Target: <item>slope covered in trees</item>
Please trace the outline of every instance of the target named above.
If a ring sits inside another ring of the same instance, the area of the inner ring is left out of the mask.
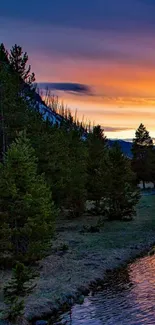
[[[62,114],[62,120],[60,126],[56,124],[52,127],[48,119],[45,121],[37,110],[37,103],[35,99],[34,81],[35,77],[31,71],[31,67],[27,66],[28,58],[27,53],[23,53],[22,48],[16,45],[11,49],[10,53],[6,50],[3,44],[1,44],[1,60],[0,73],[1,95],[1,155],[2,159],[5,152],[16,139],[21,131],[24,131],[33,148],[38,161],[37,168],[39,174],[44,173],[46,181],[51,190],[56,205],[61,209],[68,209],[70,214],[79,215],[83,213],[86,200],[91,199],[99,202],[104,196],[106,190],[106,186],[112,176],[109,170],[111,162],[111,153],[114,149],[108,149],[103,131],[100,126],[96,126],[93,130],[87,133],[86,141],[83,141],[83,135],[86,130],[78,121],[74,121],[70,112]]]
[[[28,64],[28,55],[22,51],[22,47],[15,45],[9,53],[1,43],[0,49],[0,112],[1,116],[0,131],[0,155],[1,159],[0,168],[0,212],[1,234],[1,264],[9,258],[12,264],[17,266],[22,262],[28,264],[37,260],[45,254],[50,246],[54,230],[54,222],[60,213],[73,218],[81,217],[85,211],[87,201],[94,201],[95,206],[94,213],[99,214],[110,220],[121,220],[127,217],[132,218],[135,213],[135,207],[140,197],[136,187],[135,175],[131,168],[131,161],[124,156],[119,146],[113,146],[109,148],[108,143],[101,126],[96,126],[85,135],[87,131],[83,124],[73,118],[70,112],[64,111],[58,123],[54,123],[49,119],[42,115],[38,102],[34,84],[35,77]]]

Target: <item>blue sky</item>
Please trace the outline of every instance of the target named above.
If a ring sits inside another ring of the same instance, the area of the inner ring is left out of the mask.
[[[103,30],[108,29],[121,29],[125,22],[126,29],[129,23],[129,29],[133,22],[133,28],[142,26],[148,29],[155,26],[154,14],[155,4],[155,0],[132,0],[128,1],[120,0],[80,0],[76,1],[70,0],[46,0],[45,2],[36,0],[28,0],[25,2],[18,0],[2,1],[0,7],[1,16],[6,18],[23,20],[36,22],[40,19],[40,25],[48,24],[56,26],[71,27],[76,27],[92,29],[92,30],[97,29]]]

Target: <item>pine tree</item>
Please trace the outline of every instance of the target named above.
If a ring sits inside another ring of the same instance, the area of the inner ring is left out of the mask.
[[[87,168],[88,176],[87,183],[88,199],[91,200],[95,201],[95,205],[96,213],[99,213],[100,207],[100,202],[104,194],[105,188],[105,182],[106,162],[105,158],[107,155],[107,150],[106,145],[107,141],[105,135],[104,137],[104,132],[101,128],[101,126],[97,125],[99,126],[94,127],[93,132],[89,134],[87,143],[88,149],[88,161]]]
[[[24,82],[30,85],[35,81],[35,76],[33,72],[31,75],[31,68],[30,64],[27,68],[28,57],[27,52],[23,53],[22,47],[15,44],[10,51],[9,59],[10,65],[14,72],[19,75]]]
[[[10,68],[15,77],[16,77],[19,88],[17,93],[18,97],[19,97],[25,100],[31,109],[35,109],[36,105],[35,96],[36,85],[34,84],[35,78],[35,77],[34,73],[31,73],[31,66],[27,64],[28,62],[28,57],[27,52],[23,53],[22,47],[15,44],[10,51],[9,58],[9,62]]]
[[[19,131],[26,129],[29,124],[30,120],[30,108],[28,104],[23,97],[19,96],[20,82],[16,76],[10,69],[7,65],[2,65],[0,69],[0,123],[0,127],[1,135],[0,133],[1,151],[1,161],[3,157],[3,152],[4,154],[6,150],[8,145],[10,145],[17,135]]]
[[[133,171],[136,173],[137,177],[137,182],[143,181],[143,186],[145,189],[145,182],[150,181],[151,179],[151,174],[150,176],[151,167],[150,169],[151,163],[151,153],[153,149],[153,142],[148,132],[143,124],[140,124],[140,125],[136,132],[135,137],[133,140],[132,151],[133,155],[132,164]]]
[[[6,284],[3,291],[4,295],[4,302],[5,302],[7,306],[7,310],[5,310],[6,318],[12,321],[16,321],[19,316],[23,315],[24,307],[24,302],[23,297],[28,294],[32,292],[32,291],[36,285],[32,283],[32,280],[38,275],[37,272],[32,271],[32,269],[17,261],[15,264],[15,266],[12,270],[12,277],[10,281]]]
[[[2,240],[5,244],[6,250],[10,251],[13,257],[23,260],[29,259],[35,260],[40,257],[49,246],[53,232],[54,226],[54,221],[56,213],[49,188],[46,184],[43,176],[37,175],[37,161],[35,157],[34,151],[30,144],[30,141],[22,133],[10,147],[4,157],[4,164],[0,164],[0,202],[1,212],[0,219],[2,228],[6,229]]]
[[[45,172],[45,177],[52,191],[54,201],[59,208],[70,210],[73,215],[81,214],[83,210],[86,197],[86,151],[87,151],[85,143],[81,139],[79,132],[74,130],[66,131],[66,124],[63,128],[52,127],[48,124],[43,124],[39,126],[36,122],[36,128],[32,125],[33,129],[30,136],[38,158],[39,173]],[[38,133],[40,134],[38,139]]]
[[[18,71],[15,71],[12,65],[13,64],[8,53],[3,44],[1,44],[0,49],[0,57],[2,61],[7,61],[7,64],[0,64],[0,132],[0,145],[1,161],[5,152],[7,148],[15,139],[17,135],[20,131],[33,128],[34,118],[34,112],[36,106],[34,88],[30,85],[25,83],[22,79],[23,74],[28,72],[29,68],[23,67],[27,59],[23,59],[24,63],[21,63],[22,57],[18,61],[19,67]],[[41,120],[41,116],[35,112],[36,117],[35,119]],[[20,64],[23,66],[20,69]],[[20,47],[20,51],[22,52]]]
[[[35,285],[33,285],[31,281],[38,275],[37,272],[32,271],[32,268],[29,267],[24,265],[24,264],[17,261],[15,264],[14,268],[12,270],[12,279],[5,285],[4,290],[4,296],[7,300],[16,296],[23,296],[30,292],[34,289]]]
[[[38,159],[38,167],[39,173],[45,173],[45,178],[52,191],[52,196],[54,201],[59,208],[65,205],[66,197],[68,182],[68,178],[70,178],[70,161],[68,140],[68,136],[66,132],[60,128],[54,127],[56,126],[51,127],[50,123],[44,123],[38,119],[31,124],[32,130],[29,129],[29,137],[30,137]]]
[[[1,44],[0,45],[0,158],[1,162],[3,158],[3,153],[5,153],[6,149],[6,133],[5,114],[5,108],[7,104],[9,95],[8,86],[8,85],[11,86],[9,72],[8,58],[8,54],[5,48],[3,43]]]
[[[68,134],[69,154],[70,161],[69,165],[69,169],[67,187],[66,195],[67,195],[66,199],[67,207],[69,208],[70,212],[73,217],[77,217],[81,216],[84,211],[87,195],[86,187],[87,177],[87,158],[88,158],[86,145],[84,141],[82,141],[80,132],[77,130],[70,130]]]
[[[135,213],[135,207],[139,199],[139,191],[138,191],[134,181],[135,180],[135,176],[131,169],[131,164],[128,158],[124,156],[122,152],[118,143],[116,143],[109,151],[107,166],[107,170],[106,189],[104,196],[102,207],[103,214],[107,215],[110,220],[116,220],[116,219],[120,220],[126,217],[132,218]]]
[[[4,44],[2,42],[0,45],[0,66],[3,64],[7,64],[8,66],[9,62],[8,57],[8,53],[6,49],[5,48]]]

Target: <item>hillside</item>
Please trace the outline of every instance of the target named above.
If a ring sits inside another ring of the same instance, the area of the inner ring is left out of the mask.
[[[48,120],[47,119],[54,125],[55,124],[60,125],[60,122],[61,124],[63,118],[60,114],[56,113],[49,108],[41,98],[41,96],[40,95],[36,93],[36,103],[40,113],[41,113],[44,120]],[[122,151],[127,157],[131,158],[132,156],[131,150],[132,144],[133,143],[128,141],[117,139],[119,140],[112,140],[110,139],[109,138],[108,143],[111,148],[115,142],[118,142],[120,146]],[[84,134],[84,139],[86,136],[86,134]]]

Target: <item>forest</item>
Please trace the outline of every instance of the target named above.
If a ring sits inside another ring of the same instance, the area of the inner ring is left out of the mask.
[[[39,111],[37,98],[44,100],[37,93],[37,86],[35,82],[35,74],[31,72],[31,67],[28,63],[28,55],[16,43],[9,52],[2,43],[0,49],[0,227],[0,262],[1,268],[13,270],[12,280],[4,287],[4,300],[8,307],[6,317],[13,321],[23,312],[24,306],[22,297],[34,289],[29,283],[36,275],[33,268],[37,261],[48,255],[48,251],[52,244],[52,239],[55,234],[55,225],[60,215],[64,215],[66,219],[84,218],[89,203],[93,203],[91,209],[92,218],[97,215],[99,221],[94,229],[87,224],[87,230],[94,232],[101,228],[103,220],[113,221],[117,220],[122,221],[131,220],[135,217],[136,207],[141,195],[137,185],[142,181],[145,189],[145,182],[151,182],[155,185],[155,153],[153,141],[142,122],[136,131],[132,146],[132,158],[126,157],[117,142],[110,148],[102,126],[98,125],[86,129],[85,125],[73,117],[70,111],[62,107],[59,111],[62,120],[59,125],[44,118],[43,114]],[[55,101],[48,108],[55,113]]]

